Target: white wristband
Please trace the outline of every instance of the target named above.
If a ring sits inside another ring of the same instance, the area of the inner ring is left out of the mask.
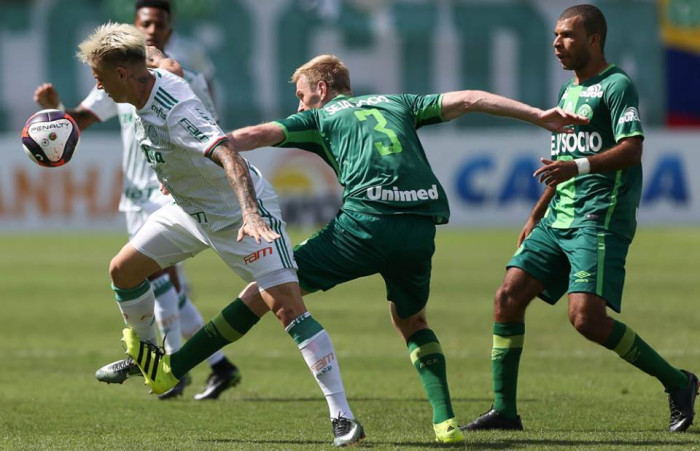
[[[577,166],[578,170],[578,174],[581,175],[590,173],[590,161],[586,158],[579,158],[574,160]]]
[[[65,111],[65,105],[61,102],[59,102],[56,108],[58,110]]]

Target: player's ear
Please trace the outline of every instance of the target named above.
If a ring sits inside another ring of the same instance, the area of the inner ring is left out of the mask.
[[[590,44],[593,46],[597,44],[600,47],[601,42],[600,37],[600,35],[596,33],[594,33],[589,36],[589,38],[588,36]]]
[[[128,77],[128,73],[127,69],[121,66],[117,66],[116,69],[115,69],[119,76],[119,79],[122,81],[126,81],[126,80]]]
[[[325,99],[325,98],[328,93],[328,86],[326,82],[324,81],[319,81],[317,85],[317,91],[321,99]]]

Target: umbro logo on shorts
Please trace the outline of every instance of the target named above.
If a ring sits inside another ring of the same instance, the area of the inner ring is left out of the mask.
[[[580,271],[573,275],[577,278],[574,282],[577,283],[585,283],[590,282],[588,278],[592,275],[591,274],[585,271]]]

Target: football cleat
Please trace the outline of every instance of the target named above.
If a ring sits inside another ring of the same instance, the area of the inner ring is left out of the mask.
[[[142,373],[131,357],[126,358],[106,365],[100,368],[96,371],[95,376],[100,382],[122,384],[127,379],[133,376],[136,376]]]
[[[219,395],[226,390],[239,384],[242,378],[241,374],[237,367],[233,366],[222,371],[215,371],[210,374],[207,380],[207,383],[204,389],[201,393],[194,395],[194,400],[205,400],[209,399],[214,400],[218,399]]]
[[[361,424],[357,420],[349,419],[340,416],[337,418],[331,419],[334,437],[333,445],[337,447],[342,447],[352,445],[358,443],[365,438],[364,430]]]
[[[494,409],[492,408],[480,416],[472,422],[459,428],[462,432],[484,430],[524,430],[520,416],[518,416],[514,419],[507,418]]]
[[[158,395],[158,399],[162,400],[172,399],[184,394],[185,388],[191,384],[192,380],[188,372],[186,375],[182,376],[178,382],[174,387],[162,394]]]
[[[670,426],[669,428],[671,432],[682,432],[687,430],[693,422],[694,416],[694,404],[698,391],[698,386],[699,382],[696,375],[684,370],[680,370],[689,377],[688,383],[686,387],[668,393],[669,406],[670,410]]]
[[[165,354],[164,349],[148,342],[141,341],[135,332],[130,327],[123,329],[123,336],[122,340],[126,347],[126,352],[135,362],[139,367],[153,393],[162,394],[176,386],[179,381],[171,372],[170,363],[170,356]]]
[[[464,441],[464,437],[455,418],[451,418],[443,422],[433,425],[436,438],[436,441],[440,443],[460,443]]]

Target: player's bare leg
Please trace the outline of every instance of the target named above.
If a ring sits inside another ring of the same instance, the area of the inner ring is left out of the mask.
[[[127,326],[133,329],[142,340],[155,344],[157,340],[154,311],[155,298],[153,290],[148,280],[148,276],[162,270],[156,261],[137,251],[132,245],[127,243],[111,261],[109,271],[119,308]]]
[[[323,392],[328,404],[334,433],[334,445],[343,446],[355,443],[364,438],[364,431],[360,423],[356,421],[348,405],[334,349],[327,333],[322,327],[309,313],[304,305],[298,283],[294,281],[271,286],[257,292],[253,289],[245,290],[246,302],[239,298],[235,300],[184,344],[181,350],[171,355],[158,354],[154,349],[150,353],[165,363],[152,379],[152,387],[159,389],[174,385],[180,377],[203,360],[214,351],[241,338],[258,322],[260,316],[269,310],[273,311],[287,331],[297,344],[306,362]],[[130,352],[136,354],[137,350],[137,343],[132,342]]]
[[[630,364],[659,380],[667,391],[670,411],[670,423],[669,428],[671,432],[683,432],[692,424],[694,417],[694,404],[698,389],[698,379],[693,373],[673,367],[636,333],[633,329],[621,322],[608,316],[606,301],[593,293],[569,293],[569,320],[578,332],[588,339],[610,349]]]

